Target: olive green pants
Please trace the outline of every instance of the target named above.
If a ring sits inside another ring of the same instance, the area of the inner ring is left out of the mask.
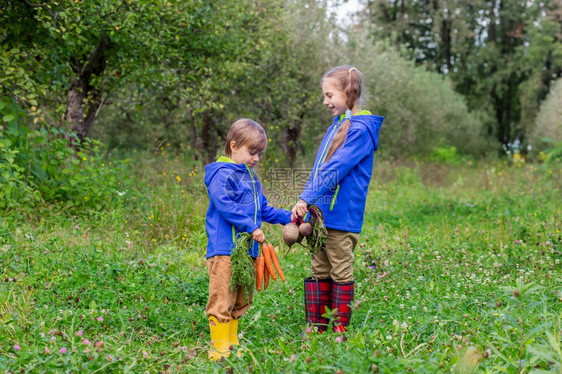
[[[239,287],[233,291],[230,290],[230,283],[232,271],[230,256],[222,255],[210,257],[207,261],[207,265],[209,276],[209,296],[206,308],[206,315],[216,317],[219,323],[225,323],[238,318],[246,313],[253,301],[253,292],[249,295],[247,301],[243,290]]]
[[[348,283],[354,281],[353,270],[353,266],[354,256],[353,252],[359,240],[359,234],[340,230],[327,229],[328,233],[326,240],[326,247],[324,251],[320,251],[312,258],[311,263],[312,275],[315,280],[327,279],[330,278],[337,283]]]

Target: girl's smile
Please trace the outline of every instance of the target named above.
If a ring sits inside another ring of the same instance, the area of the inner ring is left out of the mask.
[[[326,105],[334,117],[343,114],[347,109],[346,98],[345,94],[339,87],[337,81],[333,78],[326,78],[322,83],[322,87],[324,98],[323,104]]]

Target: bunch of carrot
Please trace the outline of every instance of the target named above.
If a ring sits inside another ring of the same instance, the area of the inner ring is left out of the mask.
[[[281,269],[276,252],[272,244],[265,242],[262,245],[262,253],[259,254],[256,260],[256,289],[259,291],[268,287],[270,275],[273,280],[277,279],[275,272],[276,271],[281,279],[285,282],[285,278]]]
[[[252,235],[248,233],[242,233],[234,240],[234,248],[231,253],[231,261],[232,273],[230,283],[230,287],[231,291],[235,290],[238,286],[244,288],[244,294],[247,301],[253,287],[254,277],[254,270],[252,258],[249,254],[250,242],[252,238]]]

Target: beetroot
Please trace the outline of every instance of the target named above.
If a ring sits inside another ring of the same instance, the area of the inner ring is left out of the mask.
[[[306,237],[310,236],[312,234],[313,228],[311,224],[307,222],[303,222],[298,228],[300,234]]]
[[[290,247],[298,241],[299,235],[299,230],[296,224],[292,222],[284,226],[282,237],[283,237],[283,241]]]

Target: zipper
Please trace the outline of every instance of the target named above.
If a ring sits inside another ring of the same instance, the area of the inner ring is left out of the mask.
[[[257,225],[257,214],[259,207],[259,202],[257,197],[256,186],[256,182],[253,173],[249,167],[244,163],[249,173],[252,180],[253,194],[254,198],[255,212],[254,217],[254,221]]]
[[[245,166],[249,173],[252,180],[253,193],[254,199],[254,205],[255,209],[254,216],[254,221],[257,225],[257,214],[259,207],[260,203],[259,203],[257,194],[256,189],[256,181],[252,172],[250,168],[244,163]],[[236,239],[236,236],[235,229],[234,225],[232,225],[232,233],[233,243]]]
[[[342,122],[342,120],[340,120],[334,127],[331,132],[323,150],[322,151],[321,156],[317,165],[314,175],[314,177],[316,177],[318,170],[325,160],[325,159],[327,155],[327,150],[332,141],[332,139],[339,126]],[[330,207],[330,211],[333,209],[337,196],[339,189],[340,186],[338,185],[332,201]]]
[[[333,198],[330,206],[330,211],[332,211],[335,204],[340,187],[340,185],[338,184]]]
[[[340,119],[340,122],[335,125],[331,132],[325,145],[323,150],[322,151],[321,156],[314,172],[314,178],[316,177],[318,170],[320,167],[324,162],[327,155],[327,151],[329,147],[331,144],[332,139],[334,135],[342,121]]]

